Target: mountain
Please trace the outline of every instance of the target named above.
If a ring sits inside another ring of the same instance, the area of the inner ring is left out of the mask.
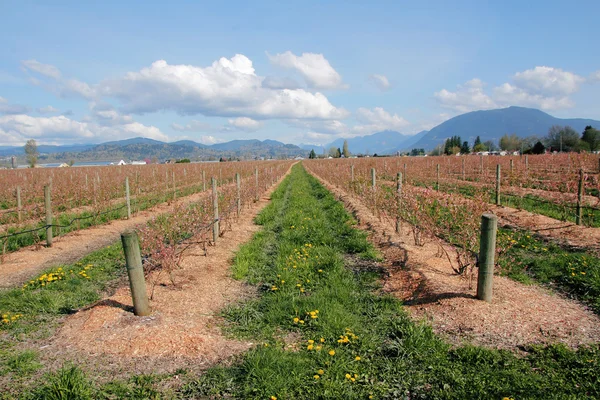
[[[323,154],[324,149],[325,151],[325,146],[320,145],[306,144],[302,143],[298,145],[301,149],[306,150],[310,152],[310,150],[314,150],[316,154]]]
[[[308,152],[297,146],[273,140],[260,141],[255,139],[247,140],[236,140],[224,143],[220,143],[209,146],[189,140],[184,140],[168,143],[150,139],[138,137],[119,141],[114,141],[93,145],[53,146],[38,146],[40,163],[68,161],[72,160],[76,162],[87,161],[117,161],[121,159],[128,160],[156,159],[160,160],[188,158],[192,160],[212,160],[221,158],[248,159],[259,157],[269,158],[307,156]],[[23,147],[5,147],[0,149],[0,155],[3,151],[8,155],[23,155]]]
[[[554,125],[569,126],[581,133],[588,124],[600,128],[600,121],[588,119],[560,119],[536,109],[512,106],[507,108],[501,109],[478,111],[471,112],[454,117],[430,130],[422,139],[412,145],[411,148],[422,148],[430,150],[443,143],[448,138],[455,135],[460,136],[463,141],[468,141],[471,145],[478,135],[482,142],[491,140],[497,143],[504,134],[515,134],[520,137],[535,135],[542,137],[546,136],[549,128]]]
[[[334,147],[343,148],[344,139],[348,141],[348,146],[351,153],[356,154],[389,154],[394,153],[399,149],[408,147],[415,142],[415,137],[418,141],[427,131],[423,131],[416,135],[405,135],[395,131],[385,130],[387,131],[378,132],[371,135],[355,137],[346,139],[340,138],[325,146],[325,150]]]

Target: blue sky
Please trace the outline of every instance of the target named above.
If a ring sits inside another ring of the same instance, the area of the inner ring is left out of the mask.
[[[600,2],[508,1],[365,2],[347,1],[309,2],[112,2],[37,2],[0,0],[0,145],[20,145],[32,137],[40,143],[62,144],[96,142],[139,136],[171,141],[190,139],[206,143],[248,138],[275,139],[290,143],[328,143],[337,138],[370,134],[387,128],[411,135],[464,112],[517,105],[541,109],[557,117],[582,117],[600,119],[600,48],[591,16],[600,15]]]

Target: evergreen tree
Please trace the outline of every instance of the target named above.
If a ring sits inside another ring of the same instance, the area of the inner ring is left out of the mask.
[[[315,149],[311,149],[311,151],[309,155],[309,159],[314,159],[316,158],[316,154],[314,150]]]
[[[342,152],[345,158],[349,158],[351,154],[348,147],[348,143],[347,140],[344,140],[343,147],[343,152]]]
[[[469,145],[467,141],[464,141],[462,144],[460,152],[462,154],[469,154],[470,152],[470,150]]]

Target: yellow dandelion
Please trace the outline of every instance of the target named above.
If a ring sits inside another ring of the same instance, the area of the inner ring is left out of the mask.
[[[335,350],[331,350],[327,353],[331,356],[334,356],[336,354]]]

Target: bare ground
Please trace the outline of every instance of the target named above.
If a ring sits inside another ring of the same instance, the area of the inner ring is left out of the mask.
[[[403,300],[410,315],[417,320],[424,320],[431,324],[435,332],[457,345],[466,342],[489,347],[518,350],[531,344],[563,343],[571,347],[600,342],[600,318],[583,305],[537,285],[527,286],[504,277],[494,276],[494,297],[491,304],[476,299],[476,282],[455,274],[446,258],[441,256],[440,245],[452,254],[452,247],[432,238],[422,247],[413,244],[411,227],[404,223],[401,235],[396,233],[394,227],[380,220],[358,199],[317,176],[346,206],[358,219],[360,228],[368,230],[371,241],[380,248],[385,258],[384,263],[388,273],[383,290]]]

